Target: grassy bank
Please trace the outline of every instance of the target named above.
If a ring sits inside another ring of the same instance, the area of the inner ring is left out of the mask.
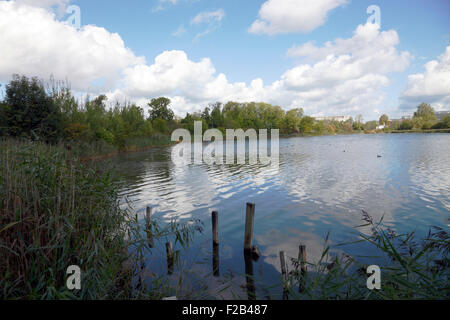
[[[114,181],[113,171],[104,164],[97,166],[95,162],[84,164],[63,146],[50,146],[42,143],[12,140],[0,140],[0,299],[111,299],[160,298],[169,289],[164,281],[159,281],[152,284],[152,290],[136,286],[134,281],[141,271],[136,266],[145,253],[145,240],[136,214],[128,209],[121,209],[119,201],[119,187]],[[165,228],[153,227],[155,238],[171,236],[182,243],[187,243],[191,233],[189,228],[175,224],[171,224]],[[82,290],[69,291],[66,286],[66,269],[72,265],[79,265],[82,271]]]
[[[149,137],[138,137],[129,139],[120,147],[116,147],[103,141],[90,142],[74,141],[65,143],[65,148],[70,151],[71,157],[79,158],[84,161],[87,160],[94,160],[112,157],[121,153],[145,151],[154,148],[164,147],[172,145],[176,143],[171,140],[170,136],[161,134],[156,134]]]
[[[422,129],[413,129],[411,130],[395,130],[387,131],[387,133],[450,133],[450,129],[426,129],[428,130]]]

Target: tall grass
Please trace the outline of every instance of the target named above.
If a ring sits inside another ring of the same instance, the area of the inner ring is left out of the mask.
[[[358,243],[370,244],[379,254],[370,258],[371,261],[376,261],[381,269],[381,289],[368,290],[366,282],[368,277],[366,273],[368,264],[362,262],[368,257],[353,257],[344,253],[340,255],[332,255],[327,235],[325,241],[324,249],[319,261],[307,263],[308,273],[301,273],[299,259],[291,258],[293,267],[286,285],[291,297],[295,299],[368,299],[382,300],[413,299],[450,299],[450,271],[449,267],[450,237],[446,231],[438,227],[433,227],[424,239],[417,240],[414,232],[399,234],[383,225],[382,220],[375,223],[369,214],[363,210],[364,224],[357,228],[370,228],[370,235],[361,232],[357,234],[361,240],[349,243],[342,244],[338,246],[349,246]],[[301,286],[303,290],[298,290]]]
[[[3,140],[0,144],[0,293],[1,298],[43,299],[127,297],[129,293],[121,282],[131,275],[122,268],[122,264],[127,258],[125,238],[127,221],[127,212],[120,209],[118,201],[117,188],[108,172],[70,160],[66,157],[67,151],[61,147],[54,147],[38,143]],[[75,294],[66,289],[66,269],[71,265],[81,266],[83,285],[81,290]]]
[[[119,185],[115,182],[114,171],[103,164],[97,166],[95,162],[83,163],[63,146],[52,146],[37,142],[2,139],[0,143],[0,299],[160,299],[173,290],[164,277],[154,277],[144,284],[142,263],[149,250],[146,231],[137,215],[130,206],[123,207],[120,202]],[[190,242],[197,224],[184,225],[173,222],[162,227],[155,218],[152,222],[152,234],[156,241],[175,240],[174,244],[186,248]],[[67,268],[72,265],[81,267],[81,290],[69,291],[66,286]]]

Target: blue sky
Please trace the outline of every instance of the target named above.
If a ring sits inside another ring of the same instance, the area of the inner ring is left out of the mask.
[[[17,72],[46,77],[51,74],[59,78],[67,78],[78,92],[107,93],[111,100],[129,99],[143,105],[150,98],[161,95],[169,96],[178,115],[194,111],[216,101],[243,100],[265,101],[280,105],[287,110],[294,107],[302,107],[311,115],[363,114],[366,120],[377,119],[383,112],[395,117],[410,113],[421,100],[431,103],[438,110],[450,109],[450,0],[385,1],[341,0],[136,0],[131,1],[83,0],[19,0],[12,6],[0,6],[0,17],[8,15],[9,21],[28,25],[14,33],[16,41],[7,35],[0,36],[0,46],[6,48],[4,63],[0,63],[0,80],[5,83],[16,65]],[[81,10],[81,29],[71,32],[60,27],[69,16],[63,13],[67,5],[77,5]],[[379,6],[381,14],[381,25],[375,30],[366,22],[370,15],[366,11],[370,5]],[[31,37],[31,32],[41,29],[45,31]],[[35,39],[41,44],[29,44],[30,39]],[[289,50],[294,47],[301,49],[294,54]],[[48,15],[35,10],[47,10]]]

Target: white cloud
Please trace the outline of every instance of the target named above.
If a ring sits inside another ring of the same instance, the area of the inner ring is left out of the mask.
[[[308,114],[319,115],[363,114],[366,119],[377,117],[378,113],[386,111],[380,106],[384,97],[383,89],[390,84],[388,76],[391,72],[402,71],[408,66],[411,57],[408,52],[398,52],[395,47],[398,43],[398,35],[394,30],[380,32],[378,25],[366,24],[357,27],[352,38],[346,39],[337,39],[320,47],[310,43],[295,47],[295,56],[306,60],[282,74],[280,80],[264,86],[263,80],[258,78],[247,84],[243,82],[230,83],[224,73],[217,73],[210,59],[206,58],[196,62],[189,59],[184,51],[165,51],[157,57],[152,65],[139,65],[126,69],[122,88],[110,96],[127,96],[137,100],[163,95],[172,98],[174,110],[181,114],[195,110],[215,101],[263,101],[283,106],[287,108],[303,107]],[[292,56],[294,50],[289,50]]]
[[[259,19],[255,20],[249,29],[249,33],[262,34],[267,34],[272,35],[281,33],[302,32],[309,32],[324,24],[329,12],[337,7],[345,4],[348,0],[267,0],[262,6],[259,12]]]
[[[439,56],[437,60],[432,60],[425,64],[425,71],[422,73],[413,74],[408,76],[408,80],[407,87],[404,91],[401,98],[404,103],[401,108],[408,109],[412,109],[422,102],[426,102],[434,105],[438,109],[448,109],[450,104],[450,46],[447,46],[445,52]]]
[[[118,79],[122,70],[131,65],[145,63],[145,59],[141,57],[136,57],[130,49],[126,48],[123,41],[117,33],[110,33],[105,29],[90,25],[78,30],[56,19],[54,13],[44,9],[10,2],[0,1],[0,46],[1,50],[0,69],[0,81],[7,81],[13,73],[16,73],[47,78],[52,74],[59,79],[69,79],[75,89],[86,90],[107,80],[106,86],[113,86],[114,80]]]
[[[384,95],[382,89],[389,85],[388,73],[403,71],[410,64],[411,56],[408,52],[398,52],[396,46],[399,42],[398,35],[394,30],[386,31],[379,31],[379,25],[368,23],[357,27],[352,37],[348,39],[337,39],[320,47],[311,42],[289,49],[288,55],[294,57],[301,58],[302,63],[284,73],[282,77],[285,89],[296,91],[296,102],[301,105],[305,105],[309,112],[315,114],[338,114],[347,113],[351,114],[360,113],[372,117],[381,111],[376,108],[382,101]]]
[[[15,0],[16,3],[22,5],[31,6],[49,9],[56,9],[56,13],[57,12],[59,17],[61,17],[65,15],[66,14],[66,10],[68,6],[73,0]]]
[[[224,10],[222,9],[217,9],[219,10],[208,12],[202,12],[198,14],[191,20],[191,24],[195,25],[203,23],[210,23],[219,22],[224,18],[225,14]]]
[[[88,25],[78,30],[55,19],[55,14],[45,9],[1,1],[0,6],[0,46],[1,50],[0,69],[0,81],[8,81],[13,73],[47,78],[52,74],[58,79],[68,79],[76,90],[90,92],[107,91],[112,99],[135,101],[143,106],[153,97],[166,96],[172,99],[174,110],[180,115],[194,111],[216,101],[226,102],[232,100],[240,102],[259,101],[280,105],[286,108],[303,107],[308,114],[319,115],[357,114],[362,113],[366,119],[371,118],[378,112],[383,112],[383,88],[389,85],[389,73],[406,69],[411,58],[408,52],[398,52],[396,48],[399,41],[396,31],[380,31],[378,26],[370,24],[358,26],[351,38],[332,41],[320,46],[308,43],[291,48],[287,54],[299,60],[297,65],[281,74],[280,79],[268,84],[257,78],[249,82],[230,82],[224,73],[217,72],[211,60],[206,58],[193,62],[184,51],[164,51],[150,64],[127,48],[119,35],[110,33],[103,28]],[[439,73],[444,78],[448,71],[448,49],[438,62],[430,62],[429,72]],[[416,86],[411,85],[406,94],[411,94]],[[439,83],[444,87],[447,77]],[[101,86],[100,90],[94,91],[92,87]],[[425,72],[424,79],[431,78]],[[108,83],[102,84],[107,79]]]

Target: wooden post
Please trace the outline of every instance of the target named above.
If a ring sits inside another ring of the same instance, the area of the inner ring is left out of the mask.
[[[220,275],[219,270],[219,242],[218,221],[218,212],[213,210],[212,215],[212,225],[213,245],[213,276],[217,277]]]
[[[254,278],[253,263],[252,256],[250,251],[244,251],[245,272],[246,280],[246,286],[248,298],[248,300],[256,300],[256,292],[254,282]]]
[[[244,250],[246,252],[251,252],[252,248],[252,240],[254,223],[255,205],[256,204],[248,203],[247,202],[246,213],[245,231]]]
[[[289,290],[288,292],[289,287],[288,280],[288,271],[286,263],[285,253],[284,251],[280,251],[279,256],[280,254],[280,261],[282,277],[283,285],[283,300],[288,300],[289,296]]]
[[[286,281],[287,277],[287,269],[285,259],[285,253],[284,251],[280,251],[279,255],[280,255],[281,272],[283,277],[283,281]]]
[[[167,262],[168,269],[168,273],[170,276],[173,272],[174,258],[173,247],[171,242],[167,242],[166,244]]]
[[[307,271],[306,260],[306,246],[304,245],[300,245],[299,248],[299,258],[298,258],[301,268],[302,273],[306,272]]]
[[[154,244],[152,232],[151,215],[152,208],[149,206],[147,206],[146,211],[146,229],[149,247],[152,248],[154,247]]]
[[[305,279],[307,270],[306,261],[306,246],[304,245],[300,245],[299,248],[299,252],[298,261],[300,266],[300,270],[299,289],[299,293],[303,293],[305,290]]]
[[[218,213],[217,211],[213,211],[212,214],[212,228],[213,244],[218,245],[219,245],[219,241],[218,222]]]

